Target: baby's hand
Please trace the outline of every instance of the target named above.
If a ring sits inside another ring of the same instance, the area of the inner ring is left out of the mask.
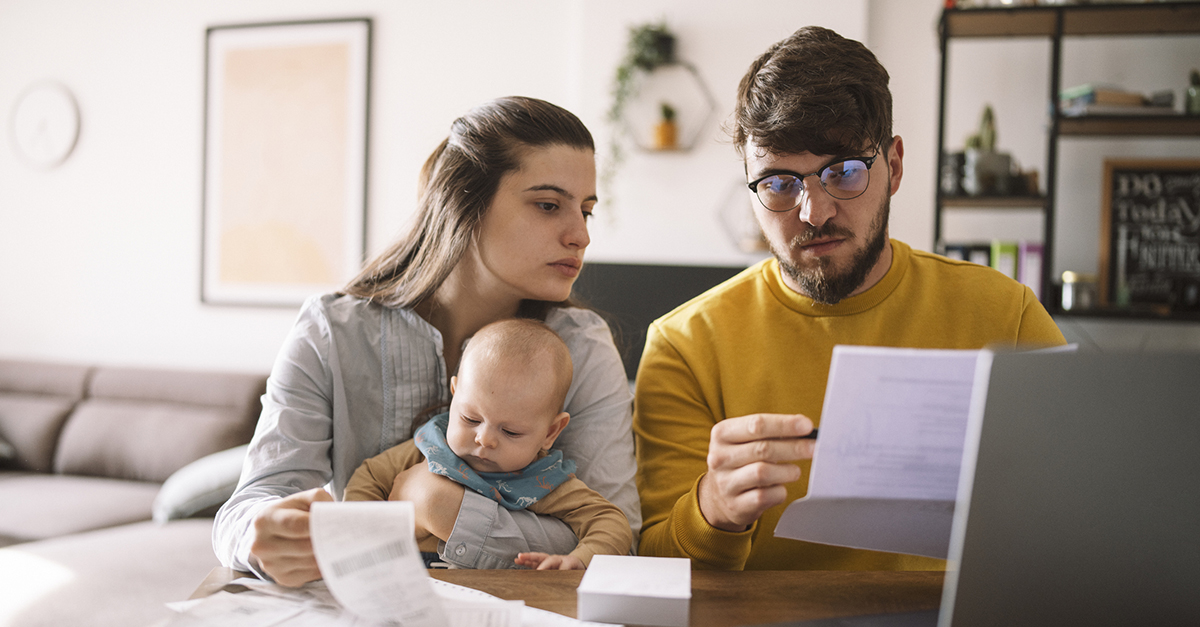
[[[514,562],[519,565],[538,570],[584,570],[586,567],[580,559],[571,555],[552,555],[537,552],[519,553]]]

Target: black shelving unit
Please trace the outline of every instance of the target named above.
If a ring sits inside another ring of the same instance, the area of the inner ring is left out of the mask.
[[[1050,41],[1050,79],[1047,92],[1047,108],[1051,113],[1048,128],[1045,188],[1045,197],[967,197],[946,195],[939,182],[935,187],[936,198],[934,242],[942,244],[943,211],[984,207],[998,209],[1041,209],[1043,216],[1042,302],[1052,314],[1076,313],[1062,311],[1053,279],[1056,220],[1055,212],[1059,139],[1065,136],[1117,136],[1162,137],[1200,136],[1200,116],[1109,116],[1066,117],[1059,114],[1058,95],[1061,91],[1062,51],[1064,40],[1074,37],[1101,36],[1140,36],[1200,34],[1200,2],[1159,2],[1151,3],[1036,6],[1004,8],[944,9],[939,25],[941,55],[938,135],[939,159],[937,175],[941,174],[941,156],[945,151],[949,50],[950,39],[987,38],[1041,38]],[[1142,311],[1107,310],[1077,314],[1113,318],[1147,318],[1200,319],[1196,314],[1164,314]]]

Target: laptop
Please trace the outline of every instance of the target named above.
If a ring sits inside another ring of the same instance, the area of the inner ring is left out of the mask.
[[[953,627],[999,625],[1200,625],[1200,354],[995,353],[985,395],[976,396],[965,451],[942,603],[939,611],[861,616],[790,623],[799,626],[930,626]]]

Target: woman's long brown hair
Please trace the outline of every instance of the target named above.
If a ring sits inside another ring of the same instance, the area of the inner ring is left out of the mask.
[[[449,136],[433,151],[421,170],[417,211],[411,228],[387,249],[365,265],[363,270],[344,288],[344,293],[392,307],[412,307],[430,298],[463,257],[476,234],[504,175],[519,168],[524,151],[535,148],[559,145],[594,151],[594,142],[589,131],[575,115],[553,104],[537,99],[515,96],[497,99],[476,107],[453,122]],[[549,307],[567,304],[525,300],[521,305],[520,316],[543,318]]]

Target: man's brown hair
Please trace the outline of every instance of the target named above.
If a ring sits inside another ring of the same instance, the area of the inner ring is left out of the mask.
[[[886,147],[892,136],[892,99],[888,87],[889,75],[873,54],[859,42],[845,38],[825,27],[807,26],[772,46],[754,62],[740,82],[731,133],[738,151],[744,158],[747,142],[774,154],[809,152],[816,155],[854,156],[871,146]]]

